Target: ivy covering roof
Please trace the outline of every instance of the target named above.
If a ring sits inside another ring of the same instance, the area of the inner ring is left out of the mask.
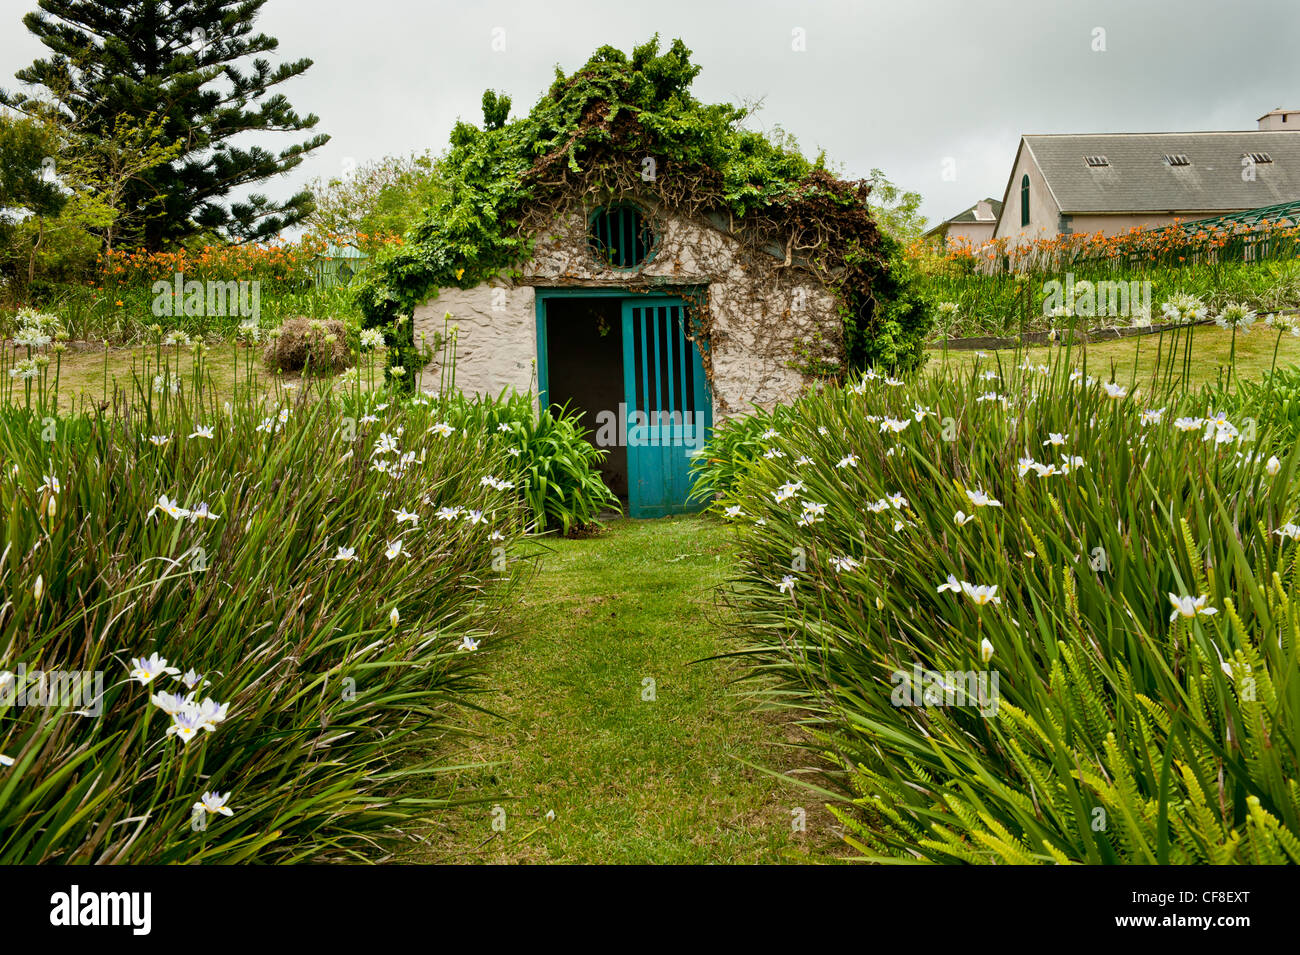
[[[528,260],[537,230],[578,195],[601,201],[625,195],[650,193],[668,208],[690,215],[728,215],[735,236],[756,249],[774,246],[799,250],[800,259],[837,290],[842,300],[848,350],[884,336],[882,347],[889,350],[888,316],[878,305],[894,299],[889,261],[895,244],[878,231],[867,206],[868,182],[840,180],[793,148],[742,126],[748,110],[731,104],[702,104],[689,90],[700,69],[680,39],[662,53],[657,36],[628,54],[604,45],[572,76],[557,68],[555,82],[526,117],[506,122],[510,102],[490,91],[483,95],[484,126],[458,122],[440,166],[445,191],[407,236],[406,244],[383,252],[357,294],[368,325],[389,328],[390,346],[410,345],[410,323],[395,322],[444,287],[469,288]],[[651,181],[642,181],[642,159],[653,157],[657,173]],[[907,364],[907,354],[877,354],[890,365]]]

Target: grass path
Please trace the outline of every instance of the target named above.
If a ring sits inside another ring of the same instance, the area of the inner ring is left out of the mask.
[[[731,682],[740,671],[732,661],[695,662],[727,650],[712,591],[729,570],[732,531],[716,522],[694,517],[653,521],[617,521],[595,538],[550,540],[536,578],[527,586],[514,633],[495,645],[486,675],[494,690],[480,705],[498,715],[472,714],[468,762],[491,765],[457,771],[454,799],[470,801],[438,814],[437,824],[406,859],[415,862],[698,863],[799,861],[813,851],[836,852],[833,820],[807,791],[744,764],[781,767],[793,761],[787,746],[797,731],[775,716],[760,714]],[[794,832],[792,809],[806,808],[806,832]],[[493,831],[493,809],[504,810],[505,830]]]

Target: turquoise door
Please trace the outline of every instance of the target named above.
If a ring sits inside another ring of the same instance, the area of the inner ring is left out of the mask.
[[[628,459],[629,515],[634,518],[656,517],[696,510],[702,505],[687,504],[691,481],[690,469],[693,454],[703,447],[711,421],[711,402],[699,348],[687,336],[687,311],[681,299],[668,297],[635,297],[622,301],[622,323]]]

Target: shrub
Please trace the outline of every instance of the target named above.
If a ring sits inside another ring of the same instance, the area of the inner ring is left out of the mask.
[[[1300,262],[1274,259],[1207,262],[1192,257],[1186,263],[1149,261],[1141,257],[1112,259],[1103,257],[1073,261],[1052,259],[1026,264],[1027,272],[999,269],[989,273],[961,251],[945,254],[924,243],[910,245],[905,255],[919,274],[919,283],[935,301],[950,301],[959,306],[955,321],[938,330],[950,337],[1015,334],[1050,330],[1054,305],[1059,305],[1050,282],[1065,283],[1071,275],[1075,283],[1120,282],[1149,282],[1151,303],[1157,315],[1141,315],[1133,305],[1125,314],[1097,314],[1084,319],[1091,327],[1142,325],[1149,319],[1159,321],[1158,304],[1181,292],[1200,298],[1215,313],[1231,302],[1242,302],[1262,315],[1300,305]]]
[[[1210,393],[1213,406],[1231,415],[1234,420],[1252,419],[1258,426],[1270,429],[1282,445],[1300,442],[1300,367],[1293,366],[1273,371],[1258,380],[1245,379],[1235,382],[1231,388],[1226,382],[1214,386]]]
[[[286,320],[279,329],[273,332],[264,353],[268,366],[279,371],[312,371],[320,373],[338,373],[348,365],[347,330],[343,323],[336,319],[310,319],[298,317]]]
[[[521,419],[505,440],[517,440],[521,453],[519,460],[526,500],[540,530],[558,524],[564,534],[593,525],[603,509],[621,510],[620,502],[605,484],[597,468],[608,452],[596,449],[588,440],[578,418],[566,409],[547,409],[535,417]]]
[[[936,305],[928,286],[895,239],[881,237],[888,263],[872,283],[870,302],[861,304],[857,310],[845,305],[844,312],[847,366],[852,372],[872,367],[898,374],[915,371],[925,362],[924,343],[935,321]],[[859,256],[855,251],[846,256],[851,270],[857,268]]]
[[[281,862],[348,860],[376,855],[378,839],[428,816],[439,795],[428,788],[456,710],[478,683],[476,641],[490,637],[494,607],[483,592],[504,573],[498,555],[519,537],[525,518],[515,498],[481,480],[506,466],[505,455],[475,434],[437,436],[427,402],[372,404],[378,396],[336,395],[322,384],[266,401],[249,388],[227,406],[204,388],[202,361],[173,391],[138,382],[130,401],[97,415],[49,420],[24,408],[0,407],[0,512],[6,524],[0,578],[6,597],[0,616],[0,751],[13,765],[0,765],[0,862]],[[67,700],[20,707],[36,670],[103,674],[103,694],[87,708]],[[232,816],[194,809],[209,792],[228,793]],[[187,740],[176,731],[207,699],[206,727]],[[136,672],[155,653],[177,670],[150,678]],[[419,799],[397,795],[407,781],[421,783]]]
[[[1052,367],[1007,369],[982,363],[960,382],[937,376],[894,388],[877,378],[799,400],[767,447],[784,455],[758,457],[739,479],[741,568],[730,591],[756,672],[777,677],[773,700],[801,709],[814,732],[852,844],[868,859],[949,862],[1300,862],[1300,694],[1297,512],[1300,451],[1269,429],[1223,419],[1204,393],[1141,399],[1122,385],[1094,381],[1063,352]]]
[[[598,466],[608,452],[596,448],[588,441],[578,417],[559,407],[537,412],[532,395],[503,391],[497,398],[452,394],[444,399],[447,422],[470,434],[487,434],[492,444],[506,455],[509,463],[505,471],[528,509],[535,529],[541,531],[558,526],[564,534],[597,523],[597,516],[605,509],[620,510],[620,503],[601,478]]]
[[[703,452],[695,457],[691,467],[693,479],[690,501],[709,502],[709,508],[720,512],[734,503],[734,491],[740,478],[754,461],[760,458],[769,445],[765,436],[777,423],[784,406],[778,406],[775,412],[769,412],[756,405],[751,414],[729,418],[713,429]]]

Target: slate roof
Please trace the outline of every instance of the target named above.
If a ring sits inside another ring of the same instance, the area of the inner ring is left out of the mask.
[[[1063,214],[1121,212],[1223,212],[1249,209],[1300,199],[1300,131],[1240,131],[1227,132],[1024,135],[1023,142],[1034,158]],[[1255,163],[1255,181],[1243,180],[1242,158],[1251,153],[1264,153],[1273,161]],[[1169,165],[1165,156],[1186,156],[1188,165]],[[1090,166],[1085,157],[1105,157],[1108,165]]]
[[[1003,204],[1001,200],[986,197],[983,201],[989,203],[992,211],[992,219],[979,219],[974,215],[978,203],[944,221],[948,223],[975,222],[994,222],[1001,215]]]

